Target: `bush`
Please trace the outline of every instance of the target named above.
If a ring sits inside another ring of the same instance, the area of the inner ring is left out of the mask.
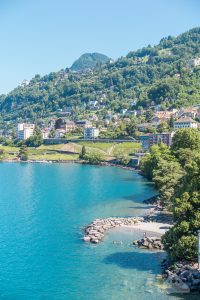
[[[99,153],[98,153],[92,152],[94,153],[89,153],[84,156],[84,159],[88,161],[89,163],[94,164],[99,164],[103,159],[102,155]]]

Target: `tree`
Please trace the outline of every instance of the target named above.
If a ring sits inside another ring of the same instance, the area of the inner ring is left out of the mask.
[[[42,145],[43,141],[43,139],[41,131],[37,126],[34,131],[33,136],[29,137],[26,141],[25,144],[29,147],[40,147],[38,146]]]
[[[103,159],[102,155],[98,152],[90,152],[92,153],[87,153],[84,157],[84,159],[88,161],[89,163],[94,164],[99,164]]]
[[[200,132],[196,129],[190,128],[186,128],[188,129],[181,129],[177,130],[173,138],[172,150],[175,151],[176,151],[182,148],[188,148],[192,150],[199,150],[200,148]]]
[[[164,236],[162,240],[166,249],[173,260],[178,260],[183,258],[189,260],[197,261],[197,233],[200,227],[200,154],[196,154],[198,155],[193,156],[191,161],[188,162],[185,166],[185,174],[180,181],[180,186],[176,190],[177,195],[174,199],[173,206],[173,213],[175,221],[176,222],[173,228],[170,229]]]
[[[160,134],[161,133],[165,132],[169,130],[169,127],[167,123],[165,122],[161,122],[163,123],[158,124],[157,130]]]
[[[3,160],[5,153],[3,149],[0,149],[0,161]]]
[[[119,149],[115,149],[114,151],[114,155],[118,163],[125,165],[127,165],[129,163],[130,159],[130,158],[127,153],[124,153],[123,150]]]
[[[128,135],[130,136],[134,136],[135,137],[136,136],[137,126],[136,122],[134,121],[131,122],[131,123],[126,126],[126,130]]]
[[[81,151],[80,155],[79,156],[80,159],[84,159],[86,155],[86,149],[85,145],[83,145]]]
[[[56,120],[55,125],[55,129],[60,129],[64,127],[66,123],[64,119],[60,118]]]
[[[148,179],[152,179],[154,170],[158,168],[158,165],[160,161],[160,159],[168,160],[172,161],[176,159],[172,156],[172,155],[169,147],[164,144],[160,143],[162,144],[154,145],[150,148],[150,153],[144,156],[141,161],[140,167],[144,174]]]
[[[155,184],[155,187],[158,189],[159,193],[159,198],[160,202],[163,207],[167,207],[168,209],[172,209],[173,203],[173,199],[175,195],[175,192],[180,181],[180,180],[184,174],[184,172],[178,162],[173,160],[165,160],[161,158],[158,163],[156,169],[153,170],[153,180]]]
[[[162,240],[166,249],[173,260],[177,260],[181,259],[197,261],[197,233],[200,226],[200,211],[199,213],[200,205],[200,193],[192,193],[190,196],[189,193],[183,193],[180,198],[176,198],[174,205],[174,213],[176,218],[176,222],[175,226],[168,231],[164,236]]]
[[[171,115],[169,120],[168,123],[170,128],[173,128],[174,124],[174,120],[175,122],[174,117],[175,116]]]
[[[26,146],[22,146],[19,151],[19,157],[21,161],[27,161],[28,159],[28,151]]]
[[[49,133],[49,138],[54,138],[55,136],[55,129],[51,129]]]

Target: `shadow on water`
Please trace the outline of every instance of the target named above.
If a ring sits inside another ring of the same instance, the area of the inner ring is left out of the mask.
[[[133,269],[141,271],[151,271],[151,273],[156,274],[160,271],[159,270],[158,264],[159,266],[159,261],[161,262],[164,257],[165,254],[162,252],[133,252],[118,252],[107,256],[103,261],[106,264],[114,264],[122,268],[129,269]]]
[[[179,300],[199,300],[200,298],[200,294],[184,294],[174,293],[170,293],[169,295],[168,293],[168,297],[175,297]]]
[[[124,196],[123,199],[135,202],[136,203],[140,203],[140,204],[142,203],[143,205],[143,200],[144,201],[151,197],[155,196],[155,193],[152,192],[149,196],[145,197],[144,198],[144,194],[141,193],[140,195],[140,193],[127,196]],[[146,207],[150,207],[148,206],[146,206]],[[145,205],[145,202],[144,204]]]
[[[138,182],[139,184],[154,186],[154,183],[152,181],[148,181],[147,179],[143,177],[144,178],[138,177],[126,177],[122,179],[123,181],[132,182]]]
[[[127,208],[134,209],[144,209],[145,210],[150,209],[156,207],[154,206],[145,206],[145,203],[144,206],[130,206]]]

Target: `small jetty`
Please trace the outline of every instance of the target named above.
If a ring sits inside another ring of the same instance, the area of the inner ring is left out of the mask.
[[[116,227],[128,226],[132,226],[137,223],[144,221],[144,217],[129,217],[125,218],[117,217],[109,217],[111,218],[101,219],[97,219],[95,220],[87,226],[84,230],[85,236],[84,234],[83,240],[86,242],[90,242],[96,244],[98,244],[104,238],[106,231]]]

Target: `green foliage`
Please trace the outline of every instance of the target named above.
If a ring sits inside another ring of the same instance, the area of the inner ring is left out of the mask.
[[[19,157],[21,161],[27,161],[28,159],[28,151],[26,146],[22,146],[19,151]]]
[[[174,260],[183,260],[196,261],[197,257],[197,236],[188,232],[185,235],[185,230],[187,230],[187,225],[182,227],[181,225],[176,225],[175,227],[171,229],[166,233],[162,239],[162,241],[165,245],[165,249],[171,254],[171,258]]]
[[[102,155],[98,152],[89,152],[91,153],[87,153],[84,157],[85,160],[92,164],[99,164],[103,159]]]
[[[166,145],[163,149],[162,145],[154,146],[150,149],[150,153],[143,158],[141,167],[145,175],[153,180],[159,192],[159,197],[162,205],[167,208],[170,209],[173,214],[175,224],[163,237],[163,241],[165,248],[168,252],[172,260],[197,260],[197,233],[200,228],[200,133],[194,129],[183,129],[177,131],[174,137],[172,149],[166,148]]]
[[[160,158],[158,163],[156,167],[153,171],[153,180],[157,189],[159,190],[159,198],[161,205],[168,208],[169,209],[171,209],[172,205],[172,201],[175,194],[175,191],[178,185],[180,180],[184,174],[182,169],[180,165],[177,161],[171,160],[167,160]]]
[[[129,161],[130,163],[130,158],[127,153],[122,150],[124,149],[117,148],[113,151],[115,152],[113,153],[115,157],[118,162],[119,163],[123,165],[128,165]]]
[[[0,144],[4,146],[12,146],[13,145],[13,141],[4,137],[0,137]]]
[[[75,61],[71,67],[71,70],[76,71],[83,71],[89,69],[93,69],[99,65],[102,64],[104,64],[110,60],[107,56],[102,54],[96,53],[85,53],[87,54],[83,54],[79,59]]]
[[[146,155],[142,158],[140,167],[144,174],[148,179],[153,179],[154,174],[152,173],[158,168],[160,161],[160,160],[173,161],[174,159],[169,148],[164,144],[157,144],[159,145],[155,145],[150,148],[150,153]]]
[[[33,136],[32,136],[25,141],[25,144],[29,147],[38,147],[42,145],[43,141],[43,139],[41,131],[37,126],[34,131],[34,132]]]
[[[117,113],[123,108],[133,109],[132,100],[137,98],[137,105],[133,108],[149,108],[152,102],[166,108],[187,106],[199,103],[200,99],[200,67],[191,67],[188,63],[189,59],[200,56],[200,28],[195,28],[175,38],[169,37],[161,40],[159,44],[153,47],[149,46],[141,49],[135,52],[131,52],[126,56],[120,58],[114,62],[109,62],[96,68],[91,72],[73,72],[68,69],[57,72],[41,77],[36,75],[26,87],[19,86],[8,94],[0,96],[0,110],[2,121],[15,121],[20,118],[32,121],[36,121],[40,118],[44,118],[57,113],[60,109],[64,110],[70,107],[73,118],[77,119],[81,116],[88,116],[89,112],[88,107],[89,100],[98,100],[100,104],[103,94],[103,103],[107,109],[100,109],[99,113],[102,119],[107,114],[108,108]],[[98,59],[96,54],[93,58],[90,54],[88,58],[84,57],[81,58],[81,67],[87,67],[90,60],[96,64]],[[129,128],[132,135],[136,134],[134,128]],[[78,64],[80,69],[80,59]],[[118,132],[119,136],[123,132]]]
[[[191,128],[189,129],[181,129],[177,130],[173,138],[173,141],[172,150],[176,152],[177,151],[180,149],[185,149],[185,148],[193,150],[200,150],[200,132],[196,129]]]
[[[0,161],[2,161],[4,159],[5,153],[3,149],[0,149]]]
[[[86,155],[86,149],[85,145],[83,145],[81,151],[80,155],[79,156],[80,159],[84,159]]]
[[[197,261],[197,232],[200,227],[200,193],[194,192],[190,194],[185,191],[180,197],[175,199],[174,204],[174,214],[176,222],[176,225],[172,228],[164,235],[163,240],[166,250],[169,251],[170,256],[175,260],[180,259],[192,260]]]
[[[157,132],[159,133],[168,132],[169,130],[169,125],[165,122],[163,122],[159,124],[157,128]]]
[[[167,78],[157,82],[152,86],[148,92],[148,98],[154,101],[158,104],[162,103],[165,99],[177,99],[180,89],[181,86],[178,81],[173,79],[175,78]]]
[[[146,176],[152,179],[159,192],[159,198],[162,205],[170,210],[173,214],[175,225],[165,233],[162,239],[165,247],[172,260],[182,260],[197,261],[197,233],[200,228],[200,131],[193,129],[179,129],[174,136],[172,149],[160,145],[151,147],[150,153],[143,158],[141,168]]]

